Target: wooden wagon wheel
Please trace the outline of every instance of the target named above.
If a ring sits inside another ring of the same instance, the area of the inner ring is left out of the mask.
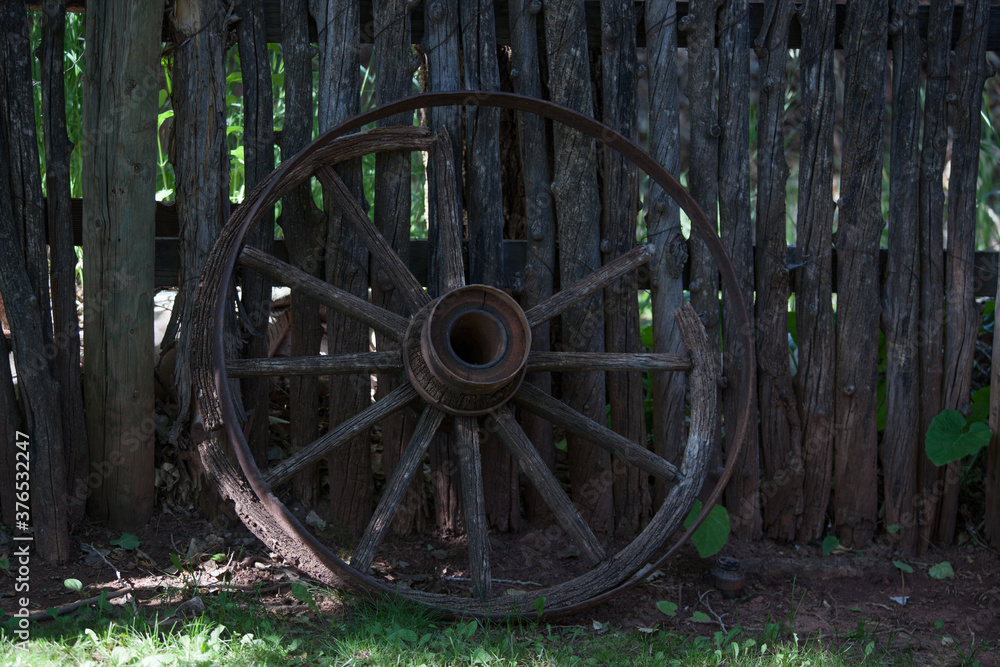
[[[440,249],[446,291],[433,300],[372,225],[329,165],[373,152],[393,150],[429,150],[442,166],[451,161],[449,141],[438,142],[425,128],[391,127],[350,134],[373,121],[416,109],[452,105],[486,105],[539,114],[580,131],[615,149],[646,173],[685,210],[715,259],[743,339],[742,356],[747,369],[739,423],[728,426],[727,467],[697,521],[702,520],[726,483],[750,423],[749,402],[754,363],[749,321],[730,262],[703,212],[681,186],[644,151],[608,127],[555,104],[512,94],[468,92],[418,94],[363,114],[320,137],[273,172],[251,194],[226,225],[208,260],[196,298],[207,307],[196,311],[194,361],[199,404],[209,440],[202,445],[202,459],[247,526],[268,545],[315,576],[338,584],[385,591],[455,613],[485,616],[536,614],[535,600],[544,596],[545,614],[577,610],[641,581],[640,568],[667,559],[698,525],[692,526],[656,560],[688,511],[704,479],[716,409],[716,371],[702,324],[689,305],[675,312],[687,355],[639,354],[530,353],[530,331],[648,261],[654,248],[643,243],[527,311],[493,285],[464,285],[460,221],[441,225]],[[455,422],[471,590],[469,596],[399,589],[369,573],[369,566],[435,433],[446,418]],[[390,479],[368,526],[347,560],[342,559],[298,522],[271,489],[394,411],[424,403],[414,434]],[[591,564],[587,572],[525,595],[505,595],[492,585],[477,428],[486,419],[549,507],[562,530]],[[410,302],[410,320],[349,294],[267,254],[242,245],[250,229],[284,194],[313,175],[318,178],[379,264]],[[398,388],[262,474],[249,452],[228,379],[248,375],[338,374],[394,373],[405,379]],[[265,360],[226,360],[224,343],[226,311],[232,307],[231,275],[238,264],[285,284],[401,343],[401,351]],[[586,523],[512,415],[509,404],[537,414],[658,478],[671,480],[671,489],[645,529],[627,545],[611,554]],[[678,462],[670,462],[593,421],[522,380],[527,370],[574,370],[689,371],[692,414],[688,442]],[[243,475],[232,466],[223,452],[227,441],[235,452]]]

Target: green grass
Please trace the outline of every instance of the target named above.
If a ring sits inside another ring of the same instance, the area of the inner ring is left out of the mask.
[[[32,636],[26,647],[15,646],[9,635],[0,634],[0,665],[216,665],[268,665],[272,664],[333,665],[722,665],[773,667],[789,665],[839,666],[844,665],[915,665],[908,647],[861,619],[856,630],[842,637],[799,636],[787,623],[766,623],[761,631],[747,633],[737,628],[723,632],[710,623],[680,633],[658,628],[618,628],[611,624],[563,625],[519,621],[481,622],[473,620],[447,621],[427,610],[399,600],[349,601],[345,613],[332,617],[318,613],[314,600],[329,593],[317,588],[298,588],[294,596],[308,603],[308,610],[297,616],[281,616],[268,611],[256,597],[242,592],[205,596],[206,613],[172,633],[156,628],[154,613],[140,609],[103,613],[93,608],[32,626]],[[974,656],[955,650],[944,659],[973,666]],[[176,603],[161,607],[170,611]]]

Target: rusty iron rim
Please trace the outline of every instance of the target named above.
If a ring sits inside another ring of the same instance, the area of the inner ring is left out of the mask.
[[[238,231],[238,240],[226,254],[223,265],[222,284],[229,284],[243,242],[249,231],[261,216],[264,204],[286,174],[333,140],[394,115],[419,109],[446,106],[488,106],[536,114],[572,128],[615,150],[641,169],[675,201],[691,220],[692,228],[706,245],[720,273],[722,290],[727,298],[734,328],[738,331],[742,361],[747,371],[735,393],[740,402],[738,424],[728,433],[726,465],[720,478],[696,519],[651,567],[658,567],[674,554],[698,527],[718,500],[732,473],[749,431],[752,415],[749,409],[756,372],[751,320],[734,269],[716,232],[695,200],[676,179],[639,146],[608,126],[556,103],[511,93],[476,91],[458,91],[445,93],[422,93],[386,104],[352,118],[321,136],[276,168],[265,187],[258,192]],[[224,323],[228,290],[220,289],[216,295],[211,343],[213,370],[220,411],[225,430],[247,482],[278,525],[310,551],[322,564],[333,572],[355,580],[372,590],[394,595],[398,592],[366,574],[353,569],[306,529],[275,496],[259,470],[240,427],[225,367]],[[582,601],[543,612],[548,618],[586,609],[638,584],[645,578],[646,568],[625,581]],[[437,607],[443,612],[457,616],[467,616],[469,611],[447,607]],[[483,617],[507,617],[509,613],[476,613]]]

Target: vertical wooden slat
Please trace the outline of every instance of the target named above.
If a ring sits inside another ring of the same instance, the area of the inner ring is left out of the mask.
[[[1000,546],[1000,336],[994,334],[991,359],[989,424],[992,434],[985,458],[984,471],[985,493],[985,518],[984,533],[992,546]],[[997,300],[1000,301],[1000,283],[998,281]]]
[[[412,85],[409,55],[411,44],[407,0],[375,0],[373,4],[375,23],[373,61],[376,103],[381,104],[409,96]],[[375,226],[405,264],[409,258],[410,210],[410,154],[406,152],[378,153],[375,160],[374,209]],[[391,475],[413,431],[416,421],[404,414],[396,414],[382,421],[383,457],[386,475]],[[409,307],[387,274],[373,257],[371,269],[372,297],[374,302],[402,314],[409,314]],[[414,483],[393,524],[395,532],[402,533],[423,529],[426,519],[422,485]],[[378,377],[378,395],[382,396],[395,387],[394,380],[384,373]],[[402,114],[380,122],[381,126],[412,123],[412,115]],[[376,335],[376,347],[381,350],[389,349],[390,342]]]
[[[122,529],[141,526],[152,512],[154,495],[153,303],[156,128],[155,123],[158,96],[163,2],[132,3],[91,1],[87,3],[86,40],[88,47],[83,90],[82,169],[83,199],[84,302],[90,304],[85,314],[84,400],[92,471],[107,474],[88,499],[88,515]]]
[[[236,9],[240,20],[238,28],[238,44],[243,90],[244,128],[243,134],[245,191],[249,192],[274,169],[271,70],[263,22],[263,0],[241,0]],[[247,270],[242,277],[242,313],[252,330],[244,346],[243,356],[250,358],[268,357],[268,348],[266,334],[270,311],[271,285],[270,280]],[[253,413],[247,438],[251,452],[260,465],[266,464],[269,418],[268,378],[243,378],[241,386],[245,404]],[[248,245],[270,253],[273,247],[274,231],[273,211],[261,218],[247,238]]]
[[[881,453],[886,525],[896,525],[899,529],[888,536],[904,554],[912,554],[916,546],[917,522],[913,510],[913,496],[916,485],[916,455],[923,440],[919,431],[920,410],[918,365],[920,361],[917,335],[920,312],[916,306],[920,298],[919,254],[920,250],[919,205],[920,156],[919,152],[920,110],[919,106],[920,74],[923,47],[916,16],[916,2],[912,0],[892,0],[892,127],[891,142],[888,275],[883,286],[883,317],[886,341],[886,420]]]
[[[504,285],[508,282],[503,274],[503,218],[500,165],[499,128],[500,112],[498,108],[469,106],[465,110],[466,144],[466,205],[469,234],[469,273],[471,283]],[[466,89],[500,91],[500,78],[497,57],[496,32],[493,0],[461,0],[459,6],[463,52],[464,81]],[[520,511],[516,462],[498,439],[485,435],[479,444],[483,449],[483,464],[490,474],[484,478],[487,514],[493,527],[500,530],[516,530],[519,521]]]
[[[796,534],[798,542],[807,543],[822,537],[825,529],[834,454],[834,393],[835,345],[832,303],[832,241],[834,206],[832,197],[834,124],[836,109],[836,83],[834,78],[835,0],[812,0],[801,7],[799,18],[803,32],[803,46],[800,53],[802,121],[800,139],[799,188],[797,243],[804,260],[800,268],[796,297],[798,368],[794,381],[802,417],[803,493],[803,512]]]
[[[924,99],[920,189],[920,328],[918,333],[921,412],[919,426],[921,436],[926,433],[931,421],[943,408],[943,359],[944,285],[943,229],[945,195],[942,178],[948,147],[947,97],[950,81],[950,63],[954,0],[932,0],[928,25],[925,92]],[[936,526],[943,486],[942,471],[928,459],[921,444],[918,449],[918,481],[921,497],[923,520],[920,530],[919,548],[922,552],[930,545]]]
[[[636,41],[636,12],[632,0],[601,0],[602,44],[601,62],[603,121],[633,141],[637,138]],[[638,200],[638,182],[635,167],[615,151],[604,148],[603,153],[602,242],[601,249],[604,260],[609,262],[635,247]],[[612,283],[604,289],[605,309],[605,345],[608,352],[638,352],[640,346],[636,275],[632,273]],[[615,528],[616,534],[633,535],[639,533],[650,507],[648,476],[644,472],[614,458],[612,463]],[[606,375],[611,428],[633,441],[645,445],[642,375],[637,372],[611,372]],[[658,250],[668,239],[649,235]],[[670,101],[661,97],[655,103],[664,104]],[[666,144],[671,140],[661,136],[657,138]],[[662,232],[658,219],[656,233]],[[671,83],[676,90],[676,76]],[[670,132],[662,125],[658,130]]]
[[[284,161],[299,152],[311,139],[313,123],[312,66],[308,29],[308,0],[281,0],[280,11],[282,28],[281,51],[284,73],[285,111],[281,135],[281,157]],[[326,238],[326,222],[315,209],[309,185],[306,181],[283,198],[280,221],[291,263],[315,276],[323,276],[326,270],[321,260]],[[289,430],[291,450],[296,451],[312,442],[319,434],[319,382],[316,376],[289,377]],[[319,303],[293,290],[290,302],[290,355],[305,356],[318,354],[322,337]],[[296,475],[292,481],[293,496],[308,508],[318,500],[320,482],[317,469],[311,468]],[[365,524],[365,517],[357,517],[353,528],[360,531]]]
[[[985,60],[986,41],[988,35],[990,4],[989,0],[969,0],[964,7],[960,36],[956,48],[957,73],[953,119],[953,140],[948,199],[948,223],[945,358],[945,408],[962,410],[969,405],[976,336],[980,325],[980,310],[975,302],[974,277],[975,229],[977,207],[977,186],[983,86],[992,69]],[[961,461],[956,461],[948,465],[945,477],[945,487],[937,531],[937,539],[942,545],[953,542],[958,508]]]
[[[785,83],[789,28],[794,7],[790,0],[767,0],[764,5],[765,23],[753,45],[760,59],[760,104],[757,123],[758,149],[757,161],[758,189],[756,216],[756,340],[757,353],[762,469],[761,499],[764,529],[770,538],[785,541],[794,540],[797,521],[803,505],[803,465],[801,447],[801,424],[792,384],[788,354],[788,330],[789,274],[786,262],[786,222],[785,195],[788,170],[784,149]]]
[[[553,191],[557,218],[560,282],[566,287],[600,268],[600,201],[597,183],[595,142],[576,131],[554,123],[553,132],[555,149]],[[589,116],[593,115],[592,91],[586,38],[583,0],[553,0],[545,4],[544,25],[548,63],[550,96],[553,101]],[[597,534],[613,531],[613,504],[610,455],[574,435],[567,437],[572,496],[582,514]],[[604,352],[603,295],[597,292],[580,305],[565,312],[561,318],[562,344],[566,351]],[[571,406],[599,423],[605,423],[605,385],[603,373],[564,373],[561,378],[562,398]]]
[[[457,215],[459,229],[455,230],[460,240],[463,236],[462,221],[462,179],[460,166],[462,154],[462,123],[463,109],[459,107],[435,107],[430,112],[431,127],[435,129],[444,128],[450,138],[452,154],[456,167],[444,173],[439,169],[437,160],[430,160],[427,167],[429,196],[428,221],[429,261],[428,268],[428,288],[433,296],[440,295],[444,289],[443,260],[441,253],[441,241],[440,221],[447,218],[446,212],[438,210],[438,192],[449,187],[443,179],[452,179],[455,198],[450,205]],[[428,4],[425,13],[425,32],[423,48],[427,58],[428,78],[428,89],[435,92],[462,90],[461,33],[457,3],[438,1]],[[440,432],[435,435],[430,448],[430,460],[434,490],[436,525],[441,530],[458,531],[461,521],[459,494],[460,488],[456,453],[451,432]]]
[[[753,311],[753,230],[750,213],[749,137],[750,72],[749,59],[749,17],[747,0],[726,0],[721,11],[719,39],[720,65],[719,94],[719,117],[722,130],[719,148],[719,214],[721,235],[736,272],[747,309]],[[751,426],[726,492],[726,506],[729,512],[734,534],[744,539],[756,539],[761,533],[758,438],[757,429]],[[740,340],[741,332],[734,329],[732,309],[723,302],[723,373],[726,379],[726,387],[723,391],[725,424],[736,425],[740,417],[735,410],[740,401],[734,394],[744,383],[741,378],[751,370],[739,366],[743,354]],[[756,413],[757,400],[754,388],[749,405],[752,414]]]
[[[66,483],[58,387],[51,374],[51,365],[44,352],[52,342],[46,283],[47,270],[41,184],[31,85],[30,45],[26,11],[20,4],[6,3],[0,6],[0,287],[10,328],[20,396],[24,406],[30,444],[26,453],[14,444],[26,441],[12,432],[0,451],[9,456],[3,464],[13,479],[17,470],[18,486],[8,485],[5,505],[9,505],[15,491],[30,490],[30,519],[22,525],[25,498],[17,497],[22,507],[10,506],[7,511],[17,520],[7,525],[19,533],[26,533],[30,524],[34,529],[34,549],[46,562],[62,564],[70,555],[65,498]],[[23,485],[24,466],[14,464],[25,459],[29,455],[30,485]],[[6,365],[2,373],[10,377],[5,343],[0,363]],[[10,420],[16,421],[16,408]],[[5,403],[14,397],[7,395]]]
[[[66,128],[64,64],[65,0],[59,0],[44,5],[42,48],[42,79],[43,129],[45,148],[48,234],[50,251],[52,307],[55,348],[54,367],[59,388],[69,504],[67,509],[69,523],[78,523],[84,516],[89,456],[81,387],[79,322],[76,307],[76,263],[70,209],[70,146]]]
[[[689,191],[705,213],[713,230],[717,230],[718,196],[718,139],[721,133],[715,91],[717,71],[715,40],[717,15],[723,0],[691,0],[687,14],[677,26],[686,33],[688,54],[687,67],[688,73],[685,91],[690,107],[690,134],[688,168]],[[718,269],[705,243],[696,233],[691,233],[689,243],[690,261],[690,302],[705,326],[709,347],[716,361],[716,367],[721,369],[721,329]],[[712,486],[722,468],[722,449],[721,415],[717,415],[706,486]],[[660,483],[655,491],[657,504],[665,495]],[[663,436],[655,435],[657,443]],[[717,405],[721,405],[721,398],[717,398]]]
[[[880,209],[886,60],[884,51],[871,45],[887,43],[888,0],[852,0],[848,3],[844,42],[846,66],[842,184],[837,237],[838,267],[836,335],[837,339],[836,386],[835,520],[838,538],[849,547],[868,543],[873,537],[877,515],[877,447],[876,392],[878,359],[879,287],[878,246],[884,223]]]
[[[526,203],[525,207],[528,250],[522,280],[521,306],[527,310],[552,295],[555,266],[555,216],[550,192],[551,174],[549,166],[548,133],[544,119],[533,114],[519,113],[517,117],[517,130]],[[537,35],[538,13],[542,5],[529,0],[510,0],[509,9],[512,56],[511,76],[515,93],[531,97],[542,97]],[[555,457],[552,426],[548,421],[529,413],[523,413],[521,419],[522,428],[548,467],[554,469]],[[530,486],[525,493],[526,517],[541,526],[550,520],[552,513],[538,491]],[[532,351],[550,351],[550,324],[546,322],[532,330]],[[546,393],[551,393],[551,373],[540,372],[528,374],[526,380]]]
[[[360,30],[357,3],[352,0],[311,0],[312,13],[321,29],[319,33],[318,124],[321,134],[358,113],[360,102]],[[330,484],[330,506],[334,516],[346,527],[356,533],[363,530],[374,505],[374,493],[371,475],[371,452],[369,435],[365,433],[346,443],[327,459]],[[366,247],[353,231],[331,200],[325,194],[326,226],[325,276],[328,282],[363,299],[367,299],[369,282],[369,255]],[[337,375],[329,378],[329,411],[331,428],[370,406],[370,375],[345,376]],[[327,308],[327,342],[329,355],[367,352],[370,346],[369,327]],[[359,160],[337,165],[336,172],[357,200],[363,201],[361,165]]]

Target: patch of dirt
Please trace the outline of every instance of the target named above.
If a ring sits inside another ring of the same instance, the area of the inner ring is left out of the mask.
[[[983,546],[954,547],[903,560],[915,570],[904,574],[891,563],[900,557],[886,545],[874,545],[860,553],[842,551],[823,557],[819,548],[730,541],[721,554],[741,561],[745,582],[736,599],[726,599],[715,586],[710,571],[716,559],[701,559],[689,544],[641,584],[583,612],[550,620],[553,625],[582,627],[590,630],[606,624],[625,630],[663,630],[687,636],[738,627],[754,637],[767,630],[794,631],[800,639],[822,637],[823,643],[850,642],[863,647],[869,641],[913,651],[916,664],[957,664],[958,650],[981,644],[987,646],[975,657],[983,665],[1000,665],[1000,554]],[[256,594],[267,607],[281,613],[306,613],[306,607],[291,594],[290,585],[302,575],[270,551],[242,527],[228,531],[215,528],[196,513],[185,515],[163,509],[137,534],[139,546],[130,550],[112,544],[122,533],[86,523],[73,535],[73,562],[53,567],[33,552],[30,567],[30,610],[42,610],[80,600],[80,595],[63,587],[65,578],[80,579],[86,596],[133,586],[133,594],[115,599],[114,604],[140,603],[152,611],[161,604],[177,604],[183,591],[195,581],[201,596],[231,587]],[[530,594],[540,585],[568,579],[589,569],[575,550],[545,531],[525,531],[517,535],[490,535],[494,584],[506,592]],[[469,589],[464,539],[438,534],[388,538],[385,551],[393,556],[376,560],[374,568],[383,578],[433,592],[460,594]],[[0,532],[0,561],[10,557],[11,569],[0,571],[0,608],[8,615],[18,610],[21,593],[15,593],[18,563],[10,555],[15,545]],[[321,610],[328,615],[342,614],[345,606],[334,596],[319,596]],[[951,563],[955,577],[942,580],[931,578],[927,569],[943,561]],[[661,600],[678,604],[676,616],[666,616],[655,607]],[[178,556],[185,570],[179,578],[171,554]]]

